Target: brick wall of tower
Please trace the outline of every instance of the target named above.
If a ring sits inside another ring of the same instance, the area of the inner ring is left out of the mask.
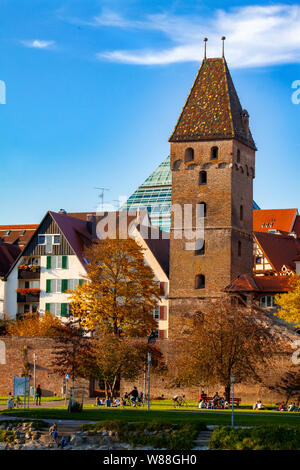
[[[205,254],[196,256],[194,251],[185,249],[186,239],[175,239],[174,218],[172,217],[170,240],[170,294],[169,337],[175,337],[181,313],[193,313],[200,309],[204,299],[214,298],[223,295],[223,290],[234,278],[243,273],[251,272],[253,259],[252,236],[252,209],[253,193],[252,186],[254,167],[254,151],[242,144],[233,140],[211,141],[171,144],[171,170],[176,161],[181,160],[180,168],[172,171],[172,204],[194,204],[202,202],[207,203],[207,214],[204,220],[205,240]],[[185,163],[185,150],[189,147],[194,149],[194,169],[187,169]],[[195,277],[199,274],[205,274],[205,289],[195,289]],[[199,186],[199,173],[204,170],[207,174],[207,183]],[[211,160],[211,150],[214,146],[218,147],[218,159]],[[243,205],[243,221],[240,220],[240,205]],[[238,148],[240,152],[240,163],[236,162]],[[238,247],[241,242],[241,256],[238,256]],[[195,216],[192,223],[195,228]]]

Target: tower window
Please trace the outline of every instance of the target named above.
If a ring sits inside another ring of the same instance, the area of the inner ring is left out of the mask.
[[[207,184],[207,172],[205,171],[201,171],[199,174],[199,185],[203,185]]]
[[[207,213],[207,205],[206,203],[202,201],[203,202],[201,202],[198,204],[203,206],[203,217],[206,217]]]
[[[238,241],[238,256],[240,257],[241,256],[242,246],[241,241]]]
[[[201,274],[202,275],[197,275],[195,278],[195,288],[197,289],[201,289],[205,288],[205,276]]]
[[[238,148],[237,153],[237,163],[240,163],[240,151]]]
[[[204,255],[205,253],[205,240],[204,240],[201,239],[196,241],[196,246],[197,248],[197,244],[201,245],[202,244],[201,248],[197,249],[196,247],[195,251],[195,255]]]
[[[185,151],[185,163],[190,162],[194,160],[194,150],[191,148],[187,148]]]
[[[243,221],[244,214],[243,213],[243,205],[241,205],[240,208],[240,221]]]
[[[179,170],[181,164],[181,160],[176,160],[173,165],[173,166],[172,170],[177,171],[175,170]]]
[[[211,148],[211,159],[218,159],[218,147],[215,146]]]

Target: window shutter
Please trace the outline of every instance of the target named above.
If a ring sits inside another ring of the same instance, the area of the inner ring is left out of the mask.
[[[46,281],[46,291],[47,293],[51,293],[51,281],[52,280],[48,279]]]
[[[166,306],[160,306],[159,309],[159,318],[160,320],[164,320],[168,319],[166,317]]]
[[[62,269],[67,269],[67,267],[68,257],[64,255],[62,257]]]
[[[46,303],[45,307],[45,311],[48,312],[50,312],[50,303]]]
[[[68,280],[64,279],[63,278],[61,285],[61,292],[64,293],[68,290]]]
[[[66,317],[68,314],[68,304],[66,303],[62,303],[61,306],[61,315],[62,317]]]
[[[158,337],[160,339],[165,339],[166,337],[166,330],[159,330]]]
[[[51,256],[47,256],[47,269],[51,269]]]
[[[82,286],[83,284],[83,279],[79,279],[79,286]]]

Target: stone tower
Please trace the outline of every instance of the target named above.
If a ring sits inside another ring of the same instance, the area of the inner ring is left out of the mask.
[[[249,114],[242,108],[224,58],[204,59],[170,140],[171,146],[172,194],[172,205],[196,204],[203,203],[205,207],[204,226],[204,247],[200,250],[186,250],[186,240],[176,238],[177,227],[172,215],[170,241],[170,294],[169,337],[175,336],[175,329],[181,315],[196,312],[204,301],[224,295],[223,290],[230,282],[240,274],[252,272],[253,255],[252,230],[253,180],[254,176],[256,147],[249,128]],[[194,212],[192,223],[194,228],[196,216]]]

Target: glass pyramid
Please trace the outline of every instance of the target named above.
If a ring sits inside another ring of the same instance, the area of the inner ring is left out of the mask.
[[[137,190],[130,196],[126,202],[119,210],[128,210],[147,209],[152,225],[158,227],[162,230],[170,232],[171,216],[172,184],[172,176],[170,168],[170,156],[168,156],[153,172]],[[253,202],[253,209],[261,209],[254,200]]]
[[[122,206],[120,210],[128,210],[147,209],[152,225],[160,228],[165,231],[170,231],[171,213],[172,181],[172,176],[170,168],[170,156],[168,156],[153,172],[145,181],[129,198],[126,203]]]

